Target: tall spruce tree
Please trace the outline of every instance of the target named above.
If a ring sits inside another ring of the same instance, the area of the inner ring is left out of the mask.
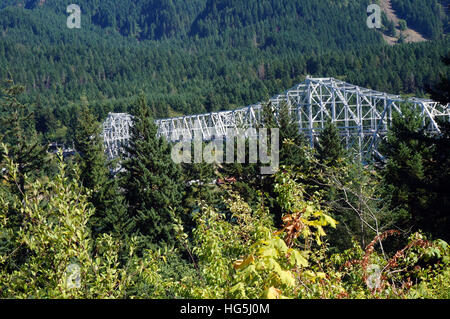
[[[25,261],[29,251],[23,247],[15,247],[12,245],[18,235],[19,230],[23,225],[24,214],[14,205],[14,201],[22,201],[27,191],[25,185],[25,175],[29,180],[44,175],[44,171],[47,169],[48,159],[45,148],[41,145],[34,126],[33,115],[29,106],[22,103],[19,99],[25,88],[20,85],[16,85],[12,79],[7,81],[5,87],[2,87],[0,94],[0,175],[1,201],[7,204],[5,208],[5,216],[12,227],[12,231],[6,231],[0,230],[0,254],[7,256],[11,256],[5,266],[8,269],[14,270]],[[2,143],[6,146],[9,159],[13,160],[17,167],[17,179],[13,180],[7,176],[10,171],[7,167],[5,150],[1,145]]]
[[[6,87],[2,89],[0,96],[0,143],[5,143],[8,147],[10,158],[15,162],[18,167],[19,183],[17,191],[22,195],[25,191],[25,182],[24,175],[41,175],[46,167],[47,161],[46,150],[40,143],[34,124],[32,112],[28,106],[20,102],[19,98],[26,88],[22,86],[14,84],[13,80],[8,80]],[[2,159],[2,150],[0,150],[0,162]]]
[[[279,147],[280,145],[279,153],[280,165],[290,165],[298,167],[304,165],[306,165],[305,156],[306,139],[304,135],[300,133],[299,129],[292,111],[286,102],[281,103],[278,109],[274,108],[271,102],[270,102],[263,105],[262,113],[263,123],[262,127],[269,129],[274,128],[279,129]]]
[[[200,202],[206,202],[208,205],[215,206],[219,205],[221,201],[220,193],[217,188],[217,187],[213,181],[217,180],[216,170],[217,166],[214,164],[203,161],[200,163],[194,163],[194,156],[192,156],[192,163],[182,163],[183,180],[186,182],[186,189],[183,200],[185,213],[183,215],[184,223],[188,230],[196,226],[192,217],[192,213],[198,209]]]
[[[123,197],[120,193],[117,181],[110,176],[108,165],[104,151],[103,141],[100,135],[101,131],[100,125],[95,119],[88,106],[87,100],[83,98],[81,107],[77,117],[74,145],[78,153],[77,159],[80,169],[80,180],[83,186],[92,191],[88,199],[96,209],[94,214],[90,219],[89,223],[94,235],[107,232],[113,233],[117,237],[122,238],[127,224],[127,212]]]
[[[434,193],[433,200],[429,204],[427,213],[424,217],[425,221],[425,227],[432,230],[435,236],[436,237],[441,238],[447,241],[450,240],[450,235],[448,231],[450,228],[450,217],[449,213],[450,201],[450,125],[448,121],[440,123],[441,134],[432,137],[429,143],[432,145],[433,153],[433,157],[430,163],[430,189]]]
[[[439,102],[444,105],[450,103],[450,72],[449,68],[450,64],[450,52],[444,57],[442,59],[443,64],[444,62],[445,67],[440,74],[440,81],[432,87],[427,89],[430,94],[432,99]]]
[[[171,147],[165,139],[156,137],[157,128],[151,115],[151,111],[146,102],[142,94],[132,112],[133,117],[133,126],[131,130],[131,140],[126,149],[127,156],[123,163],[124,172],[122,178],[122,186],[125,191],[125,197],[129,204],[129,213],[134,233],[141,236],[141,240],[147,245],[174,244],[175,240],[171,217],[171,209],[179,210],[181,206],[184,188],[181,178],[181,169],[179,165],[174,163],[171,157]]]
[[[105,183],[108,178],[108,170],[104,153],[103,144],[100,134],[101,130],[99,123],[95,120],[94,116],[89,109],[87,100],[84,96],[82,99],[82,105],[77,113],[74,137],[74,144],[76,151],[80,154],[79,163],[81,171],[80,176],[81,181],[86,188],[93,190],[97,190]]]
[[[214,192],[214,185],[213,181],[217,178],[215,170],[216,166],[213,164],[202,161],[201,163],[194,163],[193,158],[191,163],[182,163],[183,180],[187,181],[187,186],[185,197],[185,201],[189,209],[196,207],[199,201],[205,201],[212,205],[217,196]]]
[[[387,156],[388,160],[386,167],[383,172],[386,196],[391,197],[391,207],[402,219],[401,227],[406,228],[419,229],[447,240],[449,223],[448,212],[448,206],[450,199],[448,192],[450,170],[448,157],[449,153],[449,124],[443,126],[443,134],[437,135],[428,135],[423,126],[423,119],[418,113],[404,108],[401,115],[396,116],[386,142],[382,146],[382,152]]]
[[[309,166],[307,155],[308,150],[306,140],[304,135],[300,133],[299,129],[288,103],[282,103],[277,110],[270,103],[263,105],[263,120],[265,128],[274,128],[279,129],[279,160],[281,166],[291,166],[297,169],[307,171]],[[277,195],[274,189],[274,176],[266,176],[263,181],[263,188],[267,195],[267,206],[274,216],[276,225],[281,227],[282,221],[282,217],[283,211],[276,199]]]
[[[318,159],[325,165],[338,166],[342,164],[342,160],[346,158],[346,152],[345,148],[342,143],[340,138],[338,129],[335,124],[331,123],[331,121],[327,121],[324,127],[324,130],[320,133],[319,137],[319,141],[316,146]]]
[[[278,123],[277,128],[279,128],[280,138],[280,165],[291,165],[297,167],[306,167],[308,163],[307,164],[305,153],[305,148],[307,145],[305,137],[299,130],[298,125],[295,121],[292,111],[287,103],[282,103],[278,111]]]

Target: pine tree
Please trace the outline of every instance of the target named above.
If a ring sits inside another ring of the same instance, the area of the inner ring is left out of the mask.
[[[19,96],[24,92],[25,88],[19,85],[15,85],[12,80],[8,80],[6,88],[2,89],[0,96],[0,143],[4,143],[8,146],[10,158],[15,162],[18,167],[19,183],[17,191],[22,194],[25,192],[24,177],[25,174],[37,175],[42,172],[46,167],[47,161],[45,148],[41,146],[35,128],[33,118],[33,114],[26,105],[22,104],[19,100]],[[0,149],[0,163],[2,160],[2,152]]]
[[[121,193],[120,186],[118,179],[115,178],[108,181],[101,190],[100,196],[97,198],[99,205],[94,215],[91,219],[90,224],[94,234],[110,233],[113,236],[125,244],[122,248],[122,252],[129,248],[128,244],[130,243],[132,231],[132,223],[130,223],[127,205],[124,195]],[[123,260],[127,260],[127,256],[122,256]]]
[[[383,11],[382,14],[382,23],[384,27],[384,30],[387,35],[391,37],[395,37],[397,33],[395,26],[395,23],[387,18],[387,16]]]
[[[317,167],[314,167],[319,171],[314,175],[317,182],[315,186],[323,192],[323,199],[331,207],[333,207],[332,214],[340,223],[336,229],[332,230],[330,235],[331,243],[334,247],[344,248],[346,244],[350,243],[350,239],[357,234],[364,238],[364,234],[359,234],[359,230],[360,220],[355,217],[354,211],[348,211],[348,203],[341,203],[341,200],[346,197],[341,189],[335,185],[342,182],[345,186],[346,181],[341,181],[339,177],[337,181],[329,182],[329,176],[344,176],[346,172],[351,172],[358,181],[364,176],[361,172],[360,164],[354,162],[353,166],[345,166],[350,163],[345,161],[346,156],[346,151],[341,141],[338,129],[329,119],[320,133],[316,147],[316,157],[318,161]],[[358,201],[353,198],[355,196],[347,196],[352,204]],[[325,172],[324,176],[319,172]],[[358,186],[354,188],[358,191]],[[359,204],[355,204],[357,208]]]
[[[280,165],[291,165],[297,167],[306,167],[308,163],[307,163],[305,155],[306,140],[304,135],[299,132],[298,124],[295,122],[294,117],[287,103],[282,103],[278,112],[278,125],[280,136]]]
[[[273,107],[271,102],[267,102],[269,103],[263,103],[262,108],[262,115],[263,125],[261,125],[261,127],[270,128],[274,128],[278,127],[278,126],[275,120],[275,111]]]
[[[430,162],[430,189],[434,194],[433,199],[429,204],[425,220],[425,225],[427,228],[432,230],[435,237],[441,238],[447,241],[450,240],[450,236],[448,232],[450,228],[450,217],[448,213],[448,207],[450,207],[450,128],[450,122],[442,122],[440,124],[441,134],[432,137],[430,144],[432,145],[433,153],[433,158]]]
[[[320,133],[319,137],[319,141],[316,147],[319,161],[326,165],[339,166],[342,162],[346,155],[346,151],[342,143],[340,138],[338,129],[335,124],[331,123],[331,121],[327,121],[322,132]]]
[[[183,215],[185,224],[189,228],[195,227],[192,217],[192,213],[198,209],[199,209],[199,203],[204,202],[212,206],[217,205],[220,201],[220,195],[214,182],[217,178],[216,171],[216,165],[204,162],[198,163],[186,163],[182,164],[183,176],[183,180],[186,184],[186,191],[184,195],[183,201],[186,214]]]
[[[423,128],[423,118],[416,112],[403,107],[401,115],[396,115],[389,133],[387,141],[381,145],[381,150],[388,159],[387,165],[383,171],[383,178],[385,186],[385,198],[391,198],[390,205],[398,219],[400,220],[398,226],[405,229],[410,227],[425,230],[430,223],[434,223],[434,213],[428,210],[429,204],[438,199],[434,198],[435,192],[430,186],[430,181],[433,156],[433,146],[427,136]]]
[[[288,104],[283,102],[280,106],[278,110],[273,109],[270,103],[263,106],[263,119],[266,128],[274,128],[279,129],[279,160],[281,166],[291,166],[301,170],[308,171],[309,164],[307,160],[307,151],[306,140],[303,134],[300,133],[296,122]],[[276,199],[277,195],[274,189],[275,182],[273,176],[266,176],[262,182],[262,188],[268,196],[266,199],[266,205],[274,216],[275,223],[280,227],[282,223],[282,217],[283,211]]]
[[[171,148],[165,139],[156,137],[157,128],[151,115],[150,108],[146,105],[145,97],[141,95],[136,106],[132,111],[133,121],[130,144],[126,147],[127,157],[123,163],[124,172],[122,182],[126,199],[129,204],[129,213],[134,233],[141,235],[146,244],[174,244],[174,233],[171,220],[171,209],[180,210],[183,193],[183,184],[181,180],[181,169],[179,165],[175,164],[171,158]]]
[[[120,193],[117,181],[111,179],[103,145],[103,141],[100,135],[101,130],[92,113],[89,109],[85,97],[83,103],[77,117],[74,145],[78,153],[77,160],[80,170],[80,180],[83,186],[91,191],[89,198],[90,203],[96,208],[95,213],[89,221],[89,223],[94,235],[98,235],[109,231],[118,237],[122,237],[122,231],[127,222],[126,212],[126,208],[123,197]]]
[[[87,188],[93,190],[98,190],[98,188],[106,182],[107,178],[108,170],[105,164],[106,161],[103,148],[103,143],[100,135],[101,131],[100,125],[95,119],[87,104],[86,98],[82,98],[83,104],[78,112],[74,135],[74,144],[76,151],[80,154],[79,164],[81,171],[80,178],[83,185]]]
[[[212,182],[216,179],[215,168],[214,164],[207,163],[203,161],[202,163],[197,163],[182,164],[183,172],[183,180],[187,181],[189,187],[188,188],[186,193],[186,197],[187,203],[190,207],[190,208],[195,207],[198,201],[205,201],[211,204],[213,203],[215,197],[212,190],[214,184]]]
[[[23,263],[28,253],[23,247],[13,248],[12,244],[17,237],[19,229],[23,224],[23,215],[17,206],[11,203],[22,201],[28,191],[25,186],[26,176],[31,180],[42,175],[47,168],[48,161],[44,147],[41,146],[32,120],[33,115],[28,106],[20,102],[19,98],[24,91],[24,87],[19,85],[14,84],[13,80],[8,80],[6,87],[1,89],[0,96],[0,190],[1,202],[5,203],[4,213],[11,226],[12,231],[0,231],[0,254],[5,256],[10,255],[11,257],[5,267],[9,269],[14,269]],[[4,176],[12,172],[7,166],[7,161],[8,157],[18,167],[14,170],[17,175],[14,179]],[[7,147],[4,149],[2,144]]]
[[[443,105],[450,103],[450,79],[449,75],[448,70],[444,71],[446,72],[441,72],[440,77],[440,81],[433,87],[427,89],[430,94],[432,99],[439,102]],[[447,56],[443,57],[442,60],[447,68],[450,66],[450,52]]]

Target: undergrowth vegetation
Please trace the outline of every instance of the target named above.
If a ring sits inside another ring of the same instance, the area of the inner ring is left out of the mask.
[[[441,240],[430,240],[420,233],[412,233],[406,246],[390,255],[379,249],[380,243],[400,233],[390,229],[377,236],[364,248],[355,240],[352,247],[341,253],[329,255],[326,231],[337,226],[337,221],[328,214],[328,208],[322,206],[319,193],[307,196],[304,188],[290,169],[284,168],[274,177],[277,198],[284,212],[282,229],[274,227],[273,217],[264,205],[254,209],[229,187],[225,188],[222,200],[230,214],[224,214],[203,202],[194,217],[195,224],[190,239],[180,219],[172,215],[179,248],[149,249],[141,256],[136,255],[132,245],[127,248],[128,261],[124,264],[119,261],[120,242],[106,234],[94,240],[87,225],[88,219],[93,213],[87,202],[87,192],[76,180],[68,177],[66,164],[59,159],[59,172],[53,180],[26,181],[26,193],[21,200],[18,195],[6,202],[4,195],[0,196],[1,237],[10,236],[14,238],[14,248],[10,254],[1,253],[0,284],[0,297],[6,298],[266,298],[448,298],[450,291],[449,273],[450,251],[448,244]],[[181,251],[188,254],[192,260],[181,277],[167,271],[171,257]],[[10,159],[2,172],[5,181],[0,191],[4,192],[5,184],[17,184],[17,166]],[[19,231],[15,231],[8,213],[11,209],[21,213],[22,222]],[[26,250],[26,261],[19,266],[10,264],[18,250]],[[78,267],[78,286],[70,278],[70,264]]]

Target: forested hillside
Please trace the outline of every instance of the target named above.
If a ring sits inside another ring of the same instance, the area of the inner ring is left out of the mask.
[[[440,38],[445,28],[448,24],[448,18],[446,15],[446,8],[448,5],[448,1],[426,0],[391,0],[393,7],[401,18],[405,19],[409,25],[413,27],[427,37],[433,39]]]
[[[76,3],[81,7],[84,17],[84,22],[106,29],[113,29],[122,35],[142,40],[159,40],[163,38],[181,38],[186,36],[213,37],[215,41],[225,41],[234,46],[244,44],[240,41],[256,36],[260,42],[264,43],[274,37],[287,41],[286,37],[291,36],[297,31],[303,31],[290,41],[307,42],[305,47],[320,44],[323,40],[332,41],[340,35],[340,40],[334,41],[336,46],[346,46],[357,42],[368,43],[377,38],[364,26],[365,16],[360,14],[365,11],[369,1],[350,0],[339,2],[329,0],[315,1],[311,0],[301,1],[264,0],[260,1],[254,0],[245,1],[237,0],[195,0],[191,1],[175,0],[148,0],[116,1],[112,0],[94,1],[81,0]],[[19,7],[28,9],[35,13],[39,12],[63,14],[69,2],[54,0],[34,0],[24,1],[8,1],[4,6],[14,4]]]
[[[143,91],[149,99],[156,117],[222,110],[250,104],[282,91],[303,80],[306,75],[339,77],[356,84],[394,93],[410,93],[421,96],[428,83],[437,81],[441,57],[449,46],[446,38],[422,44],[388,47],[384,43],[380,32],[367,28],[365,21],[368,1],[283,1],[279,0],[251,1],[226,0],[170,1],[77,1],[82,9],[82,29],[72,29],[66,27],[65,1],[48,0],[44,1],[3,1],[0,18],[0,78],[5,79],[9,72],[17,82],[26,85],[27,99],[37,105],[36,116],[39,130],[50,139],[65,140],[64,131],[71,125],[71,109],[83,95],[89,100],[98,119],[104,118],[109,111],[129,111],[133,96]],[[439,18],[426,14],[423,19],[430,23]],[[443,34],[440,28],[432,32]]]
[[[229,0],[208,0],[205,8],[197,17],[189,34],[204,37],[221,35],[222,39],[230,39],[232,45],[236,45],[239,39],[234,34],[244,33],[248,37],[254,37],[254,45],[264,47],[281,45],[299,49],[317,49],[326,42],[328,48],[345,48],[363,45],[380,41],[379,36],[369,31],[364,22],[366,17],[360,14],[366,9],[369,1],[347,1],[343,2],[327,1],[320,2],[311,0],[299,1],[265,0],[259,1],[253,0],[249,1]]]

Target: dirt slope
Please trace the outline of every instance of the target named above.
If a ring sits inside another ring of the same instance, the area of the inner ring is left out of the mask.
[[[400,18],[396,15],[395,11],[392,7],[391,0],[380,0],[380,5],[382,9],[386,14],[389,20],[395,23],[398,35],[400,35],[399,22]],[[428,41],[421,34],[414,30],[408,27],[405,31],[402,32],[405,37],[406,37],[405,42],[419,42]],[[391,37],[383,34],[383,38],[390,44],[394,44],[397,43],[397,38]]]

